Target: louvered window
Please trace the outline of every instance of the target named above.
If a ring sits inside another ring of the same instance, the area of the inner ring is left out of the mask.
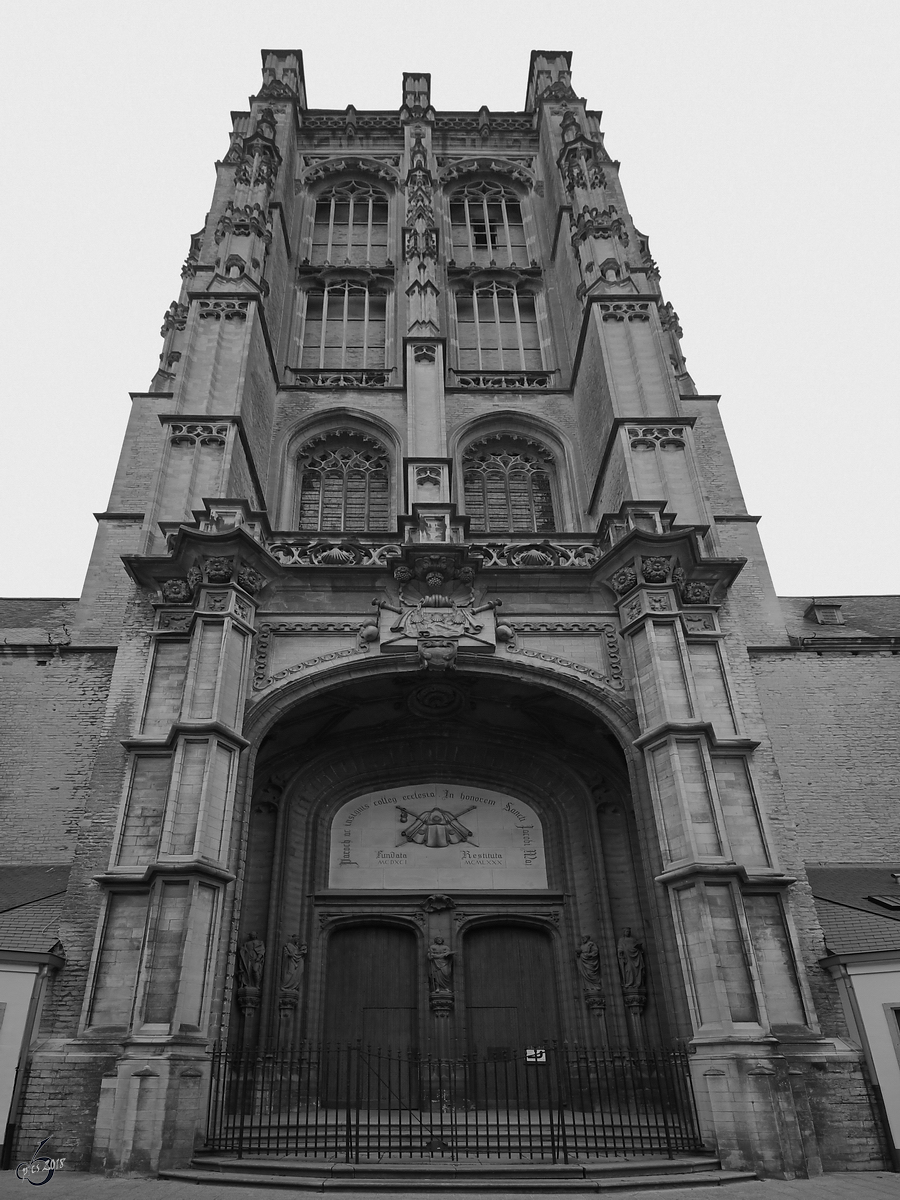
[[[302,448],[300,460],[300,485],[299,528],[304,531],[341,532],[388,529],[390,514],[390,472],[389,459],[384,447],[374,440],[351,432],[338,431],[315,440]]]
[[[533,440],[512,436],[485,438],[470,446],[463,455],[463,470],[465,505],[472,532],[553,532],[556,526],[554,513],[553,490],[554,461],[550,452]]]
[[[542,370],[544,366],[534,295],[510,285],[492,282],[471,290],[456,292],[458,352],[458,370],[463,371],[508,371]]]
[[[388,198],[384,192],[364,182],[351,181],[332,188],[319,196],[316,206],[310,260],[313,265],[331,264],[341,266],[347,263],[354,265],[385,265],[387,256],[388,214],[389,209]]]
[[[489,265],[492,261],[500,266],[527,266],[529,261],[522,211],[518,198],[514,192],[500,184],[488,181],[478,181],[454,192],[450,198],[453,257],[459,266],[468,264]]]
[[[301,330],[301,346],[300,367],[308,369],[353,369],[382,368],[385,364],[386,295],[366,285],[348,281],[341,281],[305,292]]]

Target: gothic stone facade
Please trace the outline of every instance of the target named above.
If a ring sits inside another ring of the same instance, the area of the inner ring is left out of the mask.
[[[484,1053],[500,1020],[519,1024],[507,1041],[555,1038],[608,1046],[688,1046],[704,1138],[726,1164],[786,1176],[882,1166],[884,1145],[859,1046],[849,1038],[804,869],[804,860],[881,862],[898,824],[875,707],[891,705],[892,640],[865,618],[841,627],[840,606],[778,601],[735,475],[714,397],[696,394],[647,238],[634,225],[595,113],[572,90],[569,53],[533,53],[524,112],[435,112],[427,74],[405,74],[399,111],[324,111],[307,107],[300,51],[263,51],[263,87],[235,121],[207,220],[191,241],[178,296],[164,316],[161,363],[148,392],[136,393],[121,460],[80,601],[10,602],[4,661],[11,705],[3,859],[11,867],[69,868],[53,937],[23,951],[46,986],[13,1116],[22,1154],[53,1129],[70,1166],[146,1171],[187,1162],[203,1125],[212,1037],[279,1046],[341,1038],[398,1039],[439,1054]],[[411,970],[412,1000],[389,1013],[366,1000],[367,977],[394,954]],[[522,960],[548,984],[540,996],[509,1000],[509,982]],[[865,785],[846,766],[857,736],[871,752]],[[453,971],[427,960],[435,944],[453,951]]]

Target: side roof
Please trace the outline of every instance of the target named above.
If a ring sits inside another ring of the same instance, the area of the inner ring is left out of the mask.
[[[900,863],[872,865],[857,864],[807,866],[807,872],[829,953],[842,954],[900,951],[900,909],[889,909],[868,898],[872,896],[885,896],[900,901],[900,887],[893,874],[900,873]]]

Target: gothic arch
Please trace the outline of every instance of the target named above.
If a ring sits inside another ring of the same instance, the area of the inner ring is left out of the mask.
[[[535,442],[545,447],[553,457],[555,470],[554,497],[556,504],[556,533],[579,529],[580,523],[576,515],[582,510],[575,493],[577,473],[574,469],[574,455],[568,440],[553,426],[530,413],[513,410],[505,410],[472,420],[454,430],[450,437],[450,452],[454,460],[457,480],[463,478],[463,456],[469,447],[481,440],[504,435]]]
[[[400,438],[392,425],[376,416],[346,407],[334,407],[296,426],[285,436],[281,456],[281,470],[280,503],[277,515],[277,527],[284,530],[296,530],[299,525],[300,458],[303,447],[315,440],[339,431],[379,444],[388,456],[390,477],[387,530],[394,527],[398,508],[397,491],[399,484],[398,466],[401,460],[402,450]]]
[[[301,935],[319,938],[320,950],[310,951],[308,987],[317,989],[308,1036],[319,1036],[325,958],[323,933],[370,919],[364,903],[338,893],[331,901],[328,867],[333,818],[346,802],[386,788],[401,789],[430,779],[519,796],[540,816],[549,870],[547,886],[567,911],[557,914],[552,898],[472,918],[462,914],[456,930],[497,923],[498,915],[548,933],[560,978],[572,973],[573,935],[587,933],[614,947],[612,924],[603,914],[612,879],[599,842],[597,795],[606,788],[622,807],[642,853],[632,857],[640,926],[667,931],[669,918],[652,894],[652,878],[660,869],[653,852],[646,782],[631,743],[637,730],[633,708],[610,690],[573,678],[573,673],[552,664],[526,664],[498,655],[490,660],[460,662],[460,675],[474,682],[481,702],[505,703],[496,686],[522,697],[536,684],[550,705],[570,701],[584,712],[585,736],[603,758],[603,743],[587,730],[592,716],[619,747],[603,771],[605,783],[590,784],[589,760],[559,754],[549,738],[543,745],[489,723],[464,734],[437,722],[406,728],[402,714],[389,729],[378,720],[368,729],[354,725],[354,737],[300,734],[296,718],[329,721],[329,707],[343,695],[366,705],[365,685],[376,682],[386,696],[402,697],[394,683],[414,684],[421,676],[411,663],[381,657],[329,666],[304,679],[286,683],[261,698],[248,714],[245,731],[251,742],[243,771],[243,791],[254,774],[263,742],[267,742],[259,786],[274,772],[281,791],[277,828],[270,828],[271,855],[275,857],[280,846],[292,858],[280,878],[296,880],[287,909],[280,883],[264,890],[259,904],[282,904],[259,913],[242,910],[241,923],[267,924],[273,946],[295,922],[306,921]],[[415,932],[414,923],[425,929],[425,915],[412,911],[423,900],[395,899],[385,892],[389,920]],[[560,995],[566,1036],[583,1036],[589,1022],[577,993]],[[251,903],[252,864],[268,862],[250,834],[250,819],[259,820],[247,795],[243,810],[251,853],[245,869],[244,906]],[[590,856],[593,900],[586,900],[584,868],[570,863],[567,848],[574,837]],[[627,1026],[617,993],[610,997],[610,1021]],[[663,963],[668,932],[659,932],[658,962]],[[662,994],[669,987],[660,965],[658,983]],[[308,911],[312,895],[318,896],[318,917]],[[275,1021],[275,997],[268,1001]],[[313,754],[296,749],[307,743]],[[284,749],[270,739],[277,734]]]

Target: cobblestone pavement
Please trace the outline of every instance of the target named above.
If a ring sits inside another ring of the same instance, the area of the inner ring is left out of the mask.
[[[328,1189],[324,1192],[279,1187],[275,1189],[128,1178],[113,1179],[62,1170],[46,1182],[44,1192],[33,1193],[28,1182],[18,1179],[13,1171],[0,1173],[0,1200],[28,1197],[32,1200],[276,1200],[325,1195],[332,1200],[358,1200],[361,1194]],[[830,1173],[813,1180],[781,1181],[759,1181],[726,1185],[725,1190],[707,1187],[672,1188],[604,1193],[618,1200],[737,1200],[900,1200],[900,1175],[880,1172]],[[509,1193],[488,1190],[478,1193],[441,1191],[442,1200],[541,1200],[554,1193]],[[364,1194],[371,1200],[395,1200],[404,1195],[413,1200],[420,1200],[420,1194],[372,1191]],[[576,1192],[567,1190],[564,1194],[582,1197],[601,1194],[591,1188]]]

